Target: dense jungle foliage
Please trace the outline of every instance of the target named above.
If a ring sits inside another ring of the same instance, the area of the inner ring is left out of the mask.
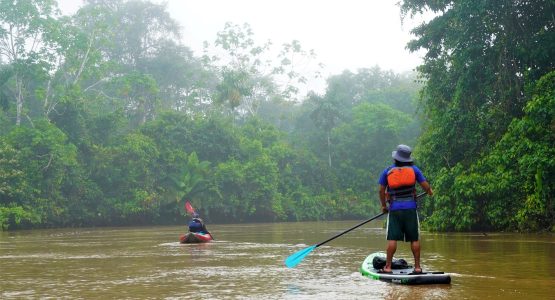
[[[418,70],[426,83],[422,92],[420,106],[424,114],[423,132],[417,147],[419,162],[424,165],[437,194],[433,201],[426,201],[422,211],[430,228],[441,230],[555,230],[555,104],[554,100],[555,42],[555,1],[528,1],[403,1],[402,10],[405,14],[415,14],[427,8],[438,15],[429,22],[412,30],[417,38],[408,44],[410,50],[423,49],[427,52],[423,64]]]
[[[304,93],[303,87],[312,75],[299,72],[317,59],[312,51],[305,50],[298,41],[290,41],[275,52],[271,43],[258,44],[249,25],[228,24],[206,45],[206,54],[198,57],[180,41],[181,31],[164,6],[146,1],[88,1],[72,16],[61,16],[54,0],[0,1],[0,226],[4,229],[71,226],[182,224],[185,220],[184,202],[189,199],[208,222],[257,222],[365,218],[379,211],[377,176],[391,161],[391,151],[400,143],[414,146],[416,161],[434,188],[435,196],[423,199],[420,210],[428,230],[555,230],[555,22],[553,1],[401,1],[400,12],[406,18],[427,10],[436,13],[434,19],[413,29],[415,39],[407,46],[414,51],[424,49],[426,56],[417,73],[399,74],[376,67],[329,76],[325,93]]]

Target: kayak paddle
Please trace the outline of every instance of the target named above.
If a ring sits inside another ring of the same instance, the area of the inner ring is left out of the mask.
[[[286,258],[285,263],[286,267],[293,268],[298,264],[311,252],[318,247],[335,239],[363,225],[384,215],[386,213],[381,213],[377,215],[356,225],[355,226],[344,231],[322,242],[303,249],[293,254]],[[416,199],[421,197],[427,193],[422,193],[417,195]]]
[[[190,214],[193,215],[195,214],[195,211],[189,201],[186,201],[185,206],[186,211]]]

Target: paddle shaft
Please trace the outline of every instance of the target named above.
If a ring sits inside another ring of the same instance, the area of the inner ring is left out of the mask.
[[[317,247],[318,247],[331,241],[355,229],[367,223],[380,217],[384,215],[386,213],[381,213],[373,217],[358,224],[353,227],[334,236],[314,246]],[[426,194],[426,192],[424,192],[416,196],[416,199],[420,198]]]
[[[316,245],[315,247],[318,247],[331,241],[363,225],[371,221],[380,217],[386,213],[380,213],[380,214],[373,217],[367,220],[360,223],[353,227],[334,236]]]

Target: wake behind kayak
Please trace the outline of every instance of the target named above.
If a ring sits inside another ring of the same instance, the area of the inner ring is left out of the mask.
[[[380,273],[379,269],[375,268],[374,263],[374,259],[384,261],[386,254],[382,252],[377,252],[371,254],[365,259],[360,268],[362,275],[377,280],[394,283],[410,285],[429,284],[450,284],[451,280],[450,275],[443,272],[424,272],[415,274],[412,266],[401,266],[398,268],[392,268],[392,273]]]

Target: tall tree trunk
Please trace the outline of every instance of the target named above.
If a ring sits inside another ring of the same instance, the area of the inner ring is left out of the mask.
[[[327,136],[328,152],[328,159],[330,169],[332,167],[331,154],[331,146],[330,131],[328,131]]]
[[[16,99],[16,125],[19,126],[21,122],[21,118],[23,105],[23,83],[18,74],[16,74],[16,94],[17,92]]]

